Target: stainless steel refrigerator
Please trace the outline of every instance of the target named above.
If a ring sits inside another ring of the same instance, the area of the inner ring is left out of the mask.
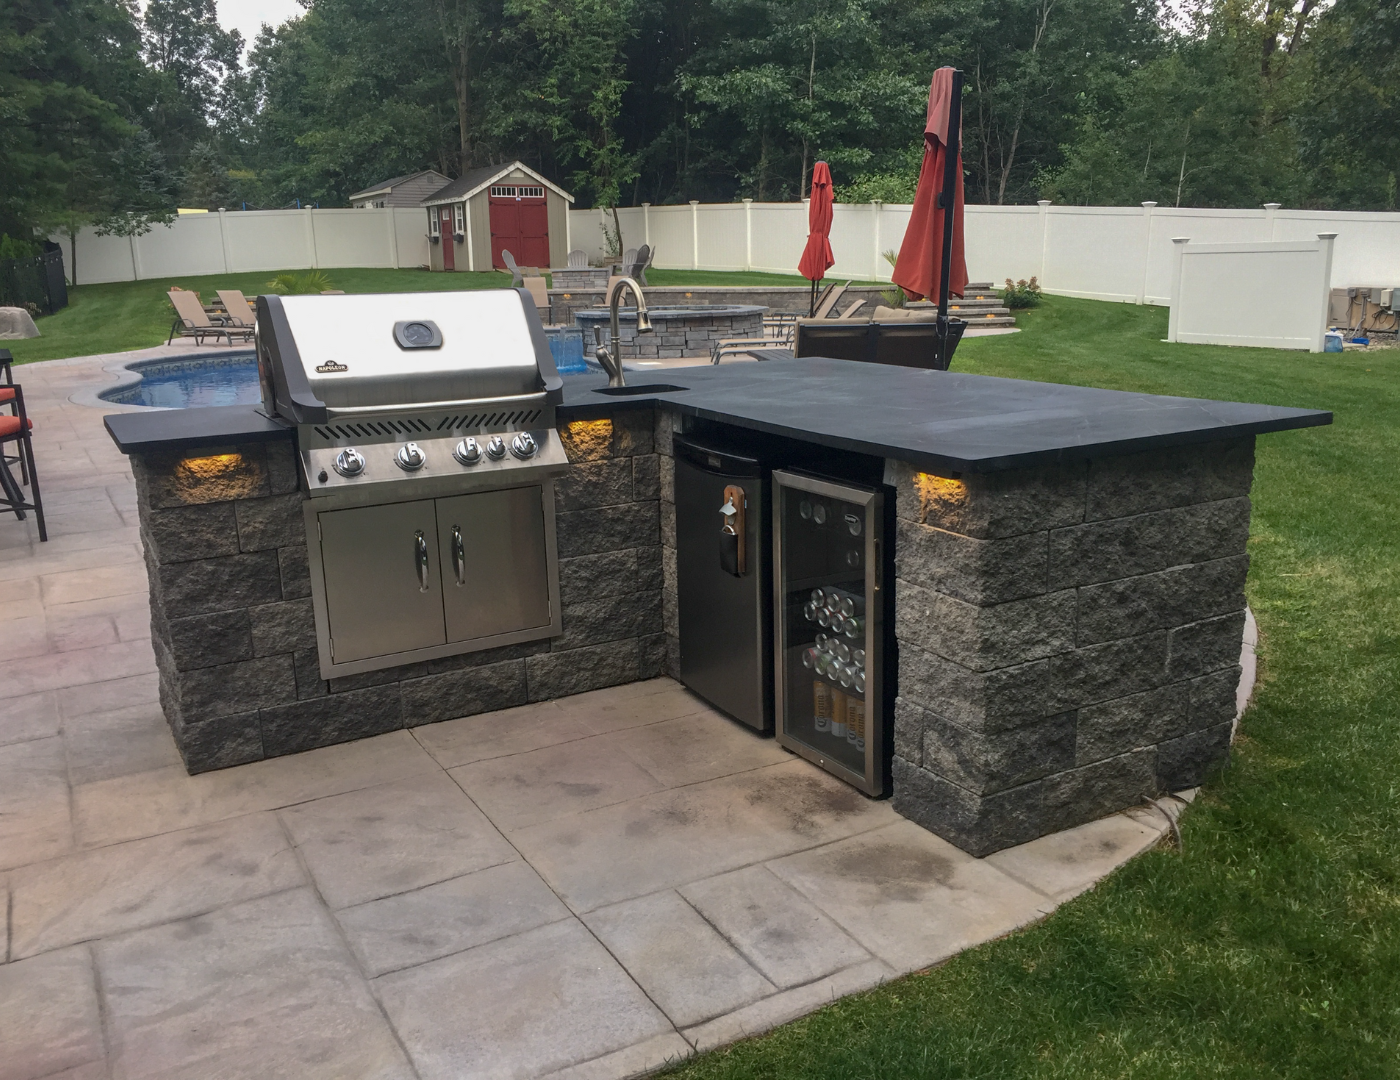
[[[888,779],[886,640],[887,576],[885,534],[885,496],[883,490],[785,470],[772,471],[774,535],[775,702],[776,734],[779,743],[871,795],[885,795]]]
[[[772,553],[768,515],[768,469],[759,455],[732,438],[678,435],[674,439],[678,607],[681,682],[736,720],[766,734],[773,729],[772,599],[770,572]]]

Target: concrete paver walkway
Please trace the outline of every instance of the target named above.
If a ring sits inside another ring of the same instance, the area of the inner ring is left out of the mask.
[[[18,368],[30,404],[52,540],[39,545],[34,524],[0,516],[0,593],[11,616],[0,677],[0,1060],[2,1080],[133,1078],[623,1077],[763,1029],[1036,920],[1160,837],[1162,815],[1133,811],[977,860],[726,719],[667,678],[429,726],[194,777],[184,773],[160,712],[131,472],[102,429],[100,412],[67,399],[113,381],[101,357]]]

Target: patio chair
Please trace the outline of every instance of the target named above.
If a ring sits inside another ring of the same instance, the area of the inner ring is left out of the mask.
[[[588,269],[589,265],[587,253],[582,249],[574,249],[567,254],[567,269]]]
[[[41,542],[47,542],[46,526],[32,448],[32,421],[27,417],[21,385],[14,384],[5,388],[13,394],[15,414],[10,416],[0,416],[0,511],[14,512],[18,521],[24,521],[26,510],[35,512]],[[21,483],[17,485],[8,465],[17,458],[22,466]],[[17,456],[3,453],[3,447],[10,442],[16,443]],[[30,500],[26,501],[21,490],[22,485],[30,487]]]
[[[649,262],[651,253],[648,245],[644,245],[632,253],[632,258],[624,261],[624,273],[640,283],[645,284],[644,280],[645,270]]]
[[[232,346],[234,337],[239,337],[245,341],[251,340],[254,332],[253,327],[239,327],[215,324],[210,318],[194,293],[182,290],[170,290],[167,295],[176,312],[176,317],[172,325],[167,344],[171,343],[178,329],[182,337],[194,337],[197,344],[203,344],[204,337],[225,337]]]
[[[231,325],[242,327],[254,327],[256,323],[256,317],[252,307],[240,290],[218,290],[217,294],[229,318]]]
[[[551,304],[547,289],[546,279],[542,276],[524,276],[522,286],[533,300],[545,323],[549,323]]]
[[[631,268],[636,261],[638,252],[636,248],[628,248],[623,254],[620,263],[621,270],[624,275],[631,276]]]
[[[4,382],[0,387],[0,405],[8,405],[11,416],[18,416],[18,411],[12,373],[13,356],[9,349],[0,349],[0,376],[3,376]],[[26,466],[22,455],[13,455],[6,458],[6,462],[20,464],[23,482],[27,484]]]
[[[512,253],[507,249],[503,249],[501,255],[506,268],[512,275],[512,287],[517,288],[522,287],[523,275],[522,270],[517,264]]]
[[[857,299],[838,316],[838,320],[848,320],[852,318],[858,310],[865,306],[866,301],[862,299]]]

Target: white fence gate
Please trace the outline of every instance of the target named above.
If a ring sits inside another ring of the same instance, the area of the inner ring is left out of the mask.
[[[1037,277],[1047,292],[1095,299],[1167,305],[1172,292],[1174,238],[1189,237],[1194,244],[1314,241],[1319,232],[1336,232],[1332,277],[1334,285],[1400,286],[1400,213],[1287,211],[1272,203],[1259,210],[1162,208],[1148,202],[1139,207],[1055,207],[1044,201],[1036,206],[967,206],[965,229],[968,268],[972,280]],[[414,208],[230,211],[187,216],[140,237],[99,237],[87,229],[77,239],[78,281],[85,283],[290,269],[348,267],[416,267],[429,262],[425,211]],[[745,202],[619,208],[624,247],[653,246],[659,268],[794,273],[808,232],[806,204]],[[907,204],[836,204],[830,240],[837,260],[828,276],[888,282],[891,269],[881,252],[899,247],[912,209]],[[570,245],[601,257],[603,210],[569,210]]]
[[[1181,239],[1174,244],[1174,269],[1168,341],[1322,351],[1327,324],[1335,233],[1321,233],[1314,240],[1255,243],[1197,244]]]

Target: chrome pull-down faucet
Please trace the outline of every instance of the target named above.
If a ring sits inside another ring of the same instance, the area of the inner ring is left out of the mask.
[[[609,297],[610,332],[611,336],[609,345],[604,347],[598,339],[602,336],[600,330],[595,327],[596,358],[609,377],[609,387],[622,387],[626,385],[621,358],[621,348],[619,318],[619,308],[622,291],[626,288],[631,290],[637,302],[637,330],[638,334],[654,332],[642,290],[639,284],[630,276],[623,276],[613,281]]]

